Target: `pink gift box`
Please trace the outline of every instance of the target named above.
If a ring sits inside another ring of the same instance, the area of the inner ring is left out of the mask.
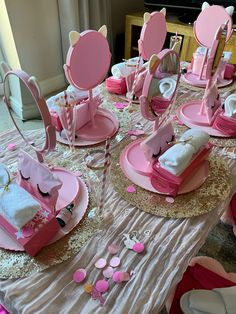
[[[0,215],[0,224],[11,237],[11,238],[19,243],[30,256],[35,256],[55,235],[59,231],[60,227],[58,221],[57,223],[56,217],[49,212],[43,207],[36,214],[33,219],[26,224],[23,228],[19,230],[9,223],[6,218]]]

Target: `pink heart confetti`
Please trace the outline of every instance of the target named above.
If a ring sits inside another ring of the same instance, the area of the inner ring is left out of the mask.
[[[78,269],[73,275],[73,279],[76,283],[80,283],[81,282],[85,279],[86,275],[86,270],[84,269]]]
[[[98,300],[102,306],[103,304],[104,306],[105,301],[106,300],[102,297],[101,292],[97,291],[95,287],[94,286],[91,294],[91,296],[94,300]]]
[[[144,251],[145,247],[143,243],[135,243],[132,249],[134,252],[138,253],[142,253]]]
[[[121,281],[121,272],[116,272],[114,273],[112,278],[115,283],[120,283]]]
[[[167,197],[165,198],[166,202],[171,203],[171,204],[175,202],[174,198],[170,197]]]
[[[107,259],[101,258],[100,259],[99,258],[95,264],[95,267],[99,269],[101,269],[105,267],[107,263],[106,260]]]
[[[113,268],[109,266],[109,267],[106,268],[103,272],[103,276],[106,278],[111,278],[112,277],[114,273],[114,269]]]
[[[116,110],[117,109],[123,109],[129,105],[126,103],[115,103]]]
[[[115,244],[112,243],[112,244],[108,246],[108,251],[112,254],[117,254],[119,250],[119,247]]]
[[[136,192],[136,190],[134,186],[132,185],[131,185],[126,188],[128,189],[126,189],[128,193],[132,193]]]
[[[127,272],[121,272],[120,277],[120,278],[122,282],[126,282],[130,280],[130,278],[131,278],[129,273]]]
[[[14,143],[10,143],[9,145],[8,143],[7,149],[10,151],[14,151],[17,147],[18,146]]]
[[[31,237],[33,235],[33,231],[34,232],[32,227],[23,227],[22,230],[23,236],[26,238]]]
[[[108,281],[104,280],[100,280],[96,282],[95,287],[98,292],[104,293],[108,291],[109,289],[109,285]]]
[[[110,261],[110,266],[114,268],[119,266],[121,261],[120,262],[120,258],[118,257],[113,257]]]

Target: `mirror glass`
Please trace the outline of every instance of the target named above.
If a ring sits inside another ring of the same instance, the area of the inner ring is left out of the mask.
[[[151,106],[151,110],[157,115],[163,114],[171,103],[176,90],[176,89],[180,74],[179,73],[179,61],[177,55],[173,53],[169,53],[161,60],[153,76],[149,87],[148,94],[148,99]]]
[[[32,133],[32,130],[45,128],[37,105],[30,90],[20,78],[13,74],[7,76],[5,84],[5,91],[9,90],[5,96],[7,100],[8,109],[10,105],[9,113],[11,118],[13,122],[12,127],[16,126],[21,134],[28,143],[38,150],[41,150],[44,145],[45,141],[45,135],[38,139],[35,138]],[[27,120],[21,119],[22,111],[24,109],[24,116]]]

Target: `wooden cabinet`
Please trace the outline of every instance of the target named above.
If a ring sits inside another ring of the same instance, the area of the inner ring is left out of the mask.
[[[187,25],[179,21],[177,17],[173,16],[167,18],[167,32],[171,34],[177,34],[183,37],[181,49],[180,59],[183,61],[191,61],[193,53],[199,45],[196,41],[193,34],[193,25]],[[138,55],[138,41],[140,34],[141,28],[143,24],[143,13],[139,12],[140,13],[135,13],[126,15],[125,42],[125,59],[129,59],[129,58]],[[236,64],[236,32],[234,32],[231,38],[226,45],[224,51],[232,51],[233,55],[230,62]]]

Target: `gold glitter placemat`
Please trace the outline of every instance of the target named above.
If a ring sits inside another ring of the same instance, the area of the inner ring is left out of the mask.
[[[1,265],[0,272],[0,278],[20,278],[28,276],[36,272],[41,271],[50,267],[51,266],[62,263],[75,255],[79,250],[91,237],[97,230],[97,227],[86,216],[70,233],[66,235],[62,238],[54,243],[45,247],[34,257],[29,256],[26,252],[18,252],[7,250],[1,249],[0,252]]]
[[[181,78],[180,83],[180,87],[188,89],[194,91],[203,91],[204,93],[205,87],[200,87],[194,86],[187,83]],[[233,82],[227,86],[223,87],[218,87],[219,92],[222,93],[228,92],[232,91],[236,89],[236,82]]]
[[[228,197],[232,187],[232,180],[229,168],[223,159],[218,156],[211,154],[209,159],[210,163],[210,175],[201,187],[194,191],[186,194],[180,195],[176,197],[174,203],[168,203],[166,200],[166,195],[162,195],[145,190],[135,184],[124,175],[119,165],[120,154],[129,141],[125,141],[117,150],[112,161],[111,174],[111,179],[114,189],[127,201],[132,205],[146,212],[159,216],[170,218],[188,218],[205,214],[214,209],[217,205]],[[126,188],[130,185],[135,186],[136,192],[134,193],[127,193]]]

